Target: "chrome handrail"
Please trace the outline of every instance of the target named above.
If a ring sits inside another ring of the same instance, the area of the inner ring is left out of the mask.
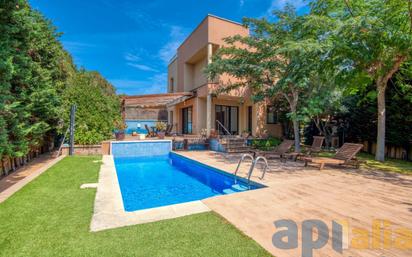
[[[234,173],[235,179],[235,185],[237,182],[237,177],[238,179],[237,173],[243,160],[247,157],[248,157],[252,160],[252,164],[250,169],[254,169],[253,168],[254,159],[252,155],[248,154],[243,154],[241,158],[238,163],[238,165]],[[249,174],[251,171],[252,170],[249,170]]]
[[[262,180],[264,178],[266,171],[268,167],[268,163],[266,158],[262,156],[259,156],[255,159],[254,164],[255,165],[257,164],[259,160],[262,160],[263,161],[265,165],[264,169],[262,173],[262,176],[259,178]],[[250,179],[250,176],[249,177]]]
[[[216,121],[219,127],[220,125],[228,135],[232,135],[231,134],[225,126],[218,120],[216,120]]]

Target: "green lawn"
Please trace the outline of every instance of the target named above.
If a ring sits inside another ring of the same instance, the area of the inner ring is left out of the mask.
[[[412,162],[402,160],[392,159],[387,158],[384,162],[380,162],[375,160],[373,155],[365,153],[360,153],[357,155],[358,159],[362,161],[361,167],[365,169],[373,169],[385,171],[389,172],[393,172],[405,174],[412,175]],[[321,156],[325,156],[329,157],[334,155],[330,152],[323,152],[319,155]]]
[[[267,252],[251,239],[242,234],[238,230],[214,213],[207,213],[188,216],[180,218],[93,233],[89,232],[89,227],[92,214],[95,194],[95,189],[79,189],[81,184],[96,182],[98,177],[99,163],[93,163],[101,157],[68,157],[61,161],[6,201],[0,205],[0,256],[39,256],[43,257],[52,256],[149,256],[271,256]]]

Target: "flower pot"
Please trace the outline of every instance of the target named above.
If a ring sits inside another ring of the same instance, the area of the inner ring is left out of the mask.
[[[125,139],[125,135],[124,131],[118,131],[120,132],[116,132],[115,135],[117,141],[120,141]]]
[[[159,139],[164,139],[165,137],[165,132],[158,132],[157,134]]]

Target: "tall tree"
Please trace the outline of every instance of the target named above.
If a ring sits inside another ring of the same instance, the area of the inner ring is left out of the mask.
[[[0,1],[0,139],[0,157],[19,157],[24,155],[33,148],[39,146],[44,140],[47,134],[57,125],[60,107],[60,100],[59,95],[65,87],[67,80],[76,71],[70,57],[58,40],[59,35],[49,21],[42,16],[39,12],[32,10],[26,0],[12,0],[10,1]]]
[[[318,43],[316,39],[317,34],[316,30],[307,30],[305,26],[305,17],[297,15],[295,9],[291,6],[287,5],[284,10],[274,12],[274,22],[270,22],[266,19],[244,19],[245,26],[251,29],[251,35],[246,37],[238,36],[231,37],[224,39],[228,46],[220,48],[216,55],[214,55],[212,63],[208,65],[206,70],[212,81],[222,74],[227,74],[235,78],[227,83],[219,82],[224,85],[222,90],[227,91],[240,87],[249,87],[253,93],[253,100],[258,101],[266,99],[273,99],[279,96],[283,97],[289,103],[289,116],[293,123],[295,150],[300,152],[300,138],[299,121],[303,119],[299,111],[299,103],[304,99],[310,85],[307,78],[314,70],[314,64],[319,63],[323,51],[323,45]]]
[[[122,121],[120,111],[120,98],[116,95],[114,87],[97,72],[89,72],[82,69],[75,76],[71,84],[67,87],[62,96],[64,110],[61,115],[67,128],[69,121],[69,110],[72,104],[77,104],[76,121],[76,128],[75,143],[80,144],[97,144],[104,140],[111,138],[113,132],[116,127],[121,125]]]
[[[384,161],[385,153],[385,136],[386,104],[385,95],[388,82],[401,67],[412,60],[412,0],[342,0],[338,1],[332,0],[317,0],[312,3],[312,15],[322,17],[323,22],[334,24],[334,29],[324,35],[333,42],[334,49],[328,57],[334,61],[341,69],[341,83],[349,82],[354,90],[365,87],[371,83],[375,84],[377,103],[377,113],[378,119],[376,160]]]

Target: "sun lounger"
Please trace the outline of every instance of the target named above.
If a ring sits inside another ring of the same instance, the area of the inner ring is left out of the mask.
[[[319,169],[321,170],[324,168],[325,164],[346,165],[354,165],[357,169],[359,166],[359,161],[355,158],[357,153],[363,148],[363,144],[345,143],[336,153],[334,157],[329,158],[327,157],[304,157],[303,159],[305,162],[305,166],[307,166],[309,162],[310,163],[314,163],[319,164]]]
[[[173,124],[168,124],[166,130],[165,134],[167,135],[165,136],[170,136],[171,134],[171,132],[173,128]]]
[[[311,146],[308,152],[308,155],[312,155],[314,153],[319,153],[322,149],[322,147],[325,137],[321,136],[313,136],[313,141]]]
[[[148,133],[147,134],[148,137],[154,137],[155,136],[155,132],[150,129],[147,125],[146,123],[145,125],[145,129],[146,129]]]
[[[283,140],[281,144],[277,146],[274,150],[270,151],[255,151],[254,154],[256,156],[263,156],[267,158],[275,157],[279,157],[281,160],[286,158],[286,154],[292,147],[294,143],[294,140]]]

